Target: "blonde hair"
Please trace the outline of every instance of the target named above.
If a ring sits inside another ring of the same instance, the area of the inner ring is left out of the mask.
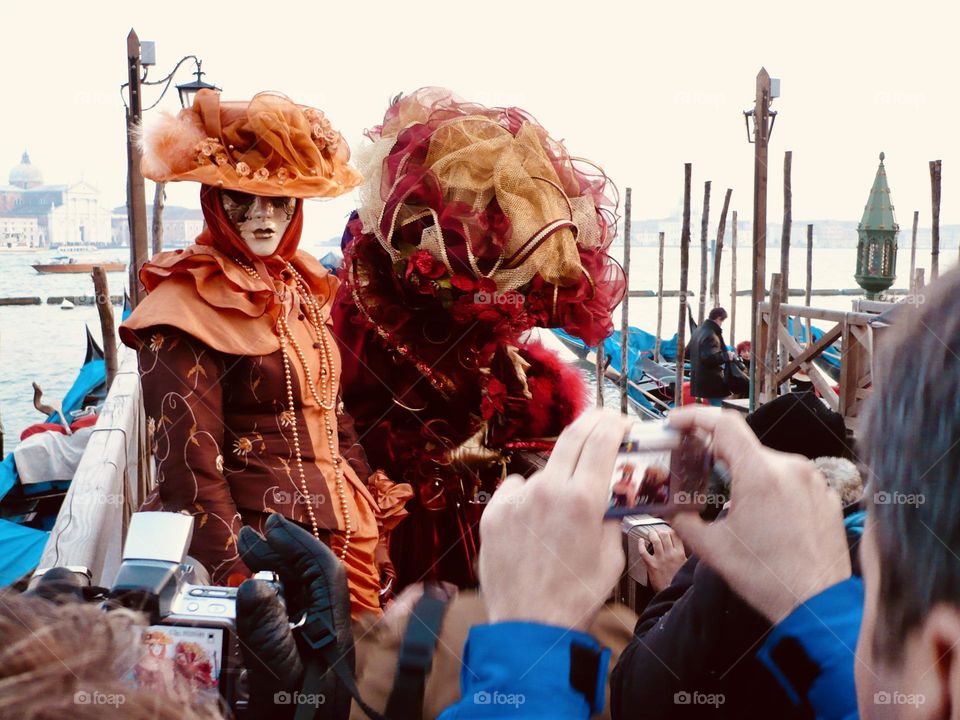
[[[225,716],[213,706],[192,705],[186,700],[161,696],[138,689],[125,679],[141,654],[140,636],[144,623],[143,615],[122,609],[105,612],[98,607],[77,602],[61,605],[39,598],[9,593],[0,598],[0,691],[0,719],[32,720],[121,718],[133,720],[216,720]]]
[[[839,495],[844,506],[852,504],[860,500],[863,496],[863,480],[855,464],[844,458],[828,456],[824,456],[815,459],[813,463],[824,477],[829,487]]]

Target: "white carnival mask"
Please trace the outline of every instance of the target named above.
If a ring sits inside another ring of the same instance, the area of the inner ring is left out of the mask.
[[[258,196],[231,190],[221,190],[224,211],[253,255],[267,258],[275,253],[292,218],[296,207],[296,198]]]

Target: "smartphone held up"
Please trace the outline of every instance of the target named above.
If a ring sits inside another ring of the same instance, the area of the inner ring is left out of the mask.
[[[610,486],[610,496],[605,518],[619,518],[642,514],[664,517],[680,512],[700,512],[705,507],[711,475],[714,469],[714,459],[710,448],[711,438],[698,432],[679,432],[663,422],[638,422],[632,424],[619,449]]]

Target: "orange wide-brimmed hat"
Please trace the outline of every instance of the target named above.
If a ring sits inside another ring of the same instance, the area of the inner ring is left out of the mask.
[[[176,115],[166,114],[142,133],[143,157],[141,167],[144,177],[158,182],[191,181],[262,196],[293,197],[336,197],[356,187],[362,180],[360,173],[349,165],[350,151],[348,144],[320,110],[295,103],[285,96],[273,93],[259,93],[250,101],[221,101],[219,92],[202,89],[196,96],[193,106]]]

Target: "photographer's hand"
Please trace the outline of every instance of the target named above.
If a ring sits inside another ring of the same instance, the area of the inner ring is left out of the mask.
[[[573,423],[560,436],[544,469],[525,480],[516,474],[507,478],[494,494],[480,521],[482,542],[479,560],[480,587],[493,623],[515,620],[579,629],[586,629],[620,577],[625,562],[622,548],[620,524],[603,520],[609,497],[610,482],[618,449],[627,429],[627,420],[613,411],[588,411]]]
[[[806,458],[765,449],[738,412],[699,407],[684,407],[671,413],[668,424],[680,430],[698,429],[713,435],[714,453],[728,464],[732,478],[730,510],[725,518],[708,525],[694,513],[678,513],[670,522],[693,552],[725,578],[733,589],[775,624],[811,596],[851,576],[851,568],[839,497],[829,489],[822,476]]]
[[[682,541],[673,529],[668,526],[652,527],[647,538],[638,538],[640,556],[646,568],[650,587],[655,592],[659,592],[670,585],[673,578],[687,560]],[[653,553],[647,550],[648,541],[653,549]]]
[[[285,590],[291,617],[306,617],[298,632],[305,666],[317,661],[321,652],[324,669],[337,664],[346,676],[353,676],[355,660],[350,613],[350,603],[345,568],[331,550],[308,531],[278,514],[273,514],[266,520],[264,537],[249,527],[243,527],[239,537],[239,549],[249,567],[255,570],[272,570],[279,574]],[[347,718],[352,696],[339,675],[325,669],[321,679],[320,692],[306,691],[307,703],[315,696],[322,699],[328,718]],[[249,650],[256,652],[254,636],[248,631],[245,636],[239,628],[255,629],[255,622],[242,620],[242,604],[238,593],[238,633],[242,642],[250,645]],[[288,651],[289,640],[278,633],[274,633],[284,646],[281,650],[263,650],[262,660]],[[260,685],[269,692],[272,681],[267,677]]]

